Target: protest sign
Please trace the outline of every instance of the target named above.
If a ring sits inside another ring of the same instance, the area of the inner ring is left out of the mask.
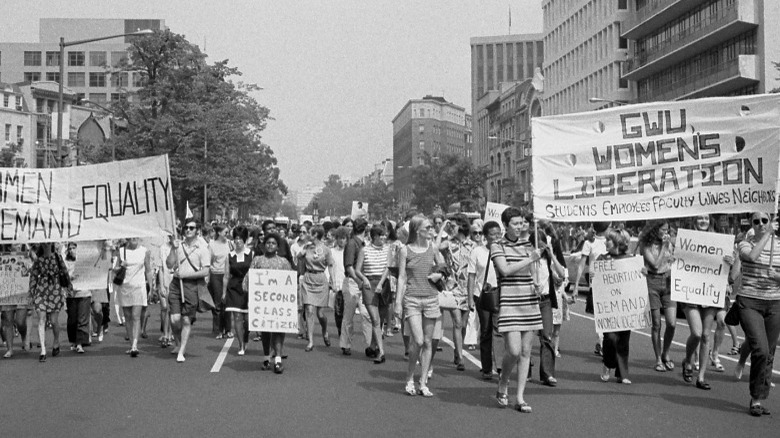
[[[351,217],[354,221],[359,218],[368,219],[368,203],[360,201],[353,201],[351,209]]]
[[[31,260],[26,254],[18,253],[10,253],[0,255],[0,305],[26,305],[29,301],[29,291]]]
[[[249,293],[249,330],[254,331],[289,333],[298,333],[297,293],[298,287],[296,271],[284,270],[250,269],[248,273]]]
[[[109,270],[111,266],[112,257],[110,249],[104,249],[105,245],[104,241],[90,241],[79,243],[76,249],[73,276],[72,282],[74,290],[103,290],[107,288]]]
[[[618,259],[605,259],[594,261],[591,265],[591,277],[594,308],[594,319],[597,332],[601,333],[649,328],[651,326],[650,309],[646,279],[641,272],[644,266],[643,256]]]
[[[712,213],[773,212],[775,208],[780,134],[780,95],[756,95],[647,103],[623,106],[598,111],[532,118],[532,158],[534,213],[535,217],[564,222],[645,220],[660,217],[678,217]]]
[[[57,168],[0,168],[0,243],[25,243],[55,241],[83,241],[159,235],[174,231],[172,192],[167,155],[75,167]]]
[[[497,222],[500,226],[502,230],[505,230],[501,219],[501,215],[509,206],[505,204],[495,203],[491,202],[487,202],[486,205],[484,219],[485,223],[489,221],[493,221]]]
[[[673,301],[720,308],[724,307],[730,267],[724,260],[725,255],[733,255],[734,237],[730,235],[679,229],[677,234],[674,257],[671,273],[671,297]]]

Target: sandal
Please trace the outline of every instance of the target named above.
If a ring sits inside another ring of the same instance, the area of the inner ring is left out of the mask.
[[[498,403],[501,408],[505,408],[507,407],[509,402],[508,395],[507,393],[502,393],[498,390],[496,394],[496,399]]]
[[[687,362],[683,362],[682,371],[683,378],[685,382],[690,383],[693,381],[693,367],[688,364]]]
[[[531,406],[524,402],[520,403],[516,403],[514,406],[514,409],[522,413],[532,413],[532,410]]]
[[[221,333],[217,335],[216,335],[215,339],[220,340],[224,338],[225,336]]]
[[[433,397],[434,394],[431,392],[427,386],[422,386],[422,384],[418,390],[418,394],[424,397]]]
[[[671,359],[667,358],[667,359],[663,361],[663,366],[664,366],[666,370],[670,371],[674,370],[675,366],[674,362]]]
[[[658,372],[665,372],[666,370],[666,369],[663,363],[657,363],[654,369]]]
[[[732,346],[732,347],[728,354],[731,355],[739,355],[740,353],[740,346],[738,345],[736,346]]]
[[[718,358],[712,359],[711,357],[710,364],[716,372],[724,372],[725,370],[724,366],[722,364]]]
[[[755,403],[750,405],[749,410],[750,415],[754,416],[771,415],[770,411],[765,408],[759,403]]]
[[[411,396],[416,396],[417,392],[415,386],[414,381],[410,380],[411,381],[407,381],[405,389],[406,394],[410,395]]]
[[[330,347],[331,345],[330,338],[328,334],[326,334],[323,338],[323,339],[325,346]]]
[[[705,381],[698,379],[697,379],[695,384],[697,388],[704,390],[711,390],[711,385]]]
[[[232,332],[227,332],[224,337],[228,339],[230,339],[234,338],[234,336]]]

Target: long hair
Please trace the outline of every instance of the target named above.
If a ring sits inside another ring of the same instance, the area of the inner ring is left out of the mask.
[[[662,237],[659,230],[665,225],[668,225],[668,220],[663,219],[654,220],[648,221],[639,236],[639,250],[642,251],[649,246],[662,243]]]
[[[419,231],[422,225],[427,219],[424,215],[417,215],[412,217],[409,223],[409,235],[407,240],[407,244],[415,243],[418,239]]]

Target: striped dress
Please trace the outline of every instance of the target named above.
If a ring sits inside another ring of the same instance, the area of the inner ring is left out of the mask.
[[[747,260],[747,257],[755,246],[758,240],[754,235],[750,235],[738,245],[741,262],[742,287],[736,295],[761,300],[780,300],[780,287],[778,287],[777,282],[769,276],[771,243],[768,243],[763,249],[758,259],[754,262]],[[776,272],[780,272],[780,239],[774,238],[774,254],[771,268]]]
[[[534,291],[534,285],[531,265],[527,268],[510,276],[499,275],[498,282],[500,293],[500,309],[498,317],[498,331],[502,333],[507,332],[517,332],[541,330],[543,328],[541,314],[539,306],[539,298]],[[527,240],[510,241],[505,237],[491,245],[491,259],[495,265],[496,258],[504,257],[508,265],[519,263],[528,258],[534,249],[531,243]]]

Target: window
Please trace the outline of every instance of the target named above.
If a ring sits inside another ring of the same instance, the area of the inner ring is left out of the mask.
[[[89,75],[89,87],[106,87],[106,73],[90,72]]]
[[[68,72],[68,87],[83,87],[86,85],[85,80],[85,73],[81,72]]]
[[[24,66],[41,66],[41,52],[31,51],[24,51]]]
[[[139,72],[135,72],[134,74],[133,72],[133,87],[135,87],[139,88],[143,86],[145,82],[145,76],[143,73]]]
[[[116,67],[118,67],[127,62],[127,52],[121,51],[113,51],[115,52],[111,52],[111,66]]]
[[[11,133],[11,124],[5,124],[5,141],[10,141]]]
[[[627,8],[627,0],[618,0],[618,9],[622,10],[626,10]]]
[[[16,126],[17,134],[17,141],[22,141],[23,139],[23,126],[19,125]]]
[[[46,81],[50,81],[59,82],[60,78],[60,76],[59,72],[46,72]]]
[[[24,72],[23,76],[24,80],[24,82],[35,82],[40,81],[41,76],[40,72]]]
[[[85,66],[85,56],[83,51],[75,51],[73,52],[68,52],[68,66]]]
[[[425,130],[425,126],[422,124],[420,124],[419,127],[419,133],[423,134]]]
[[[60,60],[60,53],[57,51],[47,51],[46,54],[46,66],[59,66]]]
[[[125,93],[111,93],[111,101],[112,103],[116,103],[122,101],[127,101],[127,94]]]
[[[120,73],[112,73],[110,77],[111,87],[116,88],[123,88],[128,86],[128,72],[122,72]]]
[[[3,97],[3,106],[7,108],[9,105],[10,95],[8,94],[4,94]]]
[[[89,96],[89,101],[101,104],[106,102],[107,101],[105,93],[90,93]]]
[[[104,67],[106,64],[106,52],[90,52],[89,55],[90,62],[89,65],[95,67]]]
[[[421,150],[425,148],[425,142],[424,140],[420,140],[419,143],[419,147]]]

